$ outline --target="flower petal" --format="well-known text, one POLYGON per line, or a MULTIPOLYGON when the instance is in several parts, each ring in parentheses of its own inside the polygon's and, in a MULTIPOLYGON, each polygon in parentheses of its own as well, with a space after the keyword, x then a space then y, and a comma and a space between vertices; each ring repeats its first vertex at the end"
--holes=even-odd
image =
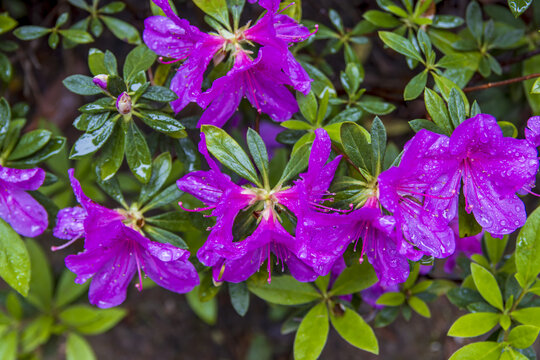
POLYGON ((39 168, 27 169, 17 169, 4 167, 0 166, 0 181, 4 182, 8 184, 13 188, 24 190, 36 190, 43 184, 45 177, 45 171, 39 168))
POLYGON ((48 227, 48 214, 42 205, 30 195, 22 190, 12 190, 8 188, 0 189, 0 217, 10 224, 15 231, 24 236, 33 237, 40 235, 48 227))
POLYGON ((189 56, 196 44, 204 36, 196 27, 189 25, 188 21, 180 19, 175 21, 163 16, 153 16, 145 19, 144 24, 143 38, 146 45, 155 52, 160 55, 175 59, 181 59, 189 56))
POLYGON ((84 236, 84 221, 87 215, 86 211, 81 207, 73 207, 71 208, 65 208, 60 210, 57 215, 57 223, 53 231, 53 235, 58 238, 67 240, 71 240, 76 238, 80 238, 84 236))

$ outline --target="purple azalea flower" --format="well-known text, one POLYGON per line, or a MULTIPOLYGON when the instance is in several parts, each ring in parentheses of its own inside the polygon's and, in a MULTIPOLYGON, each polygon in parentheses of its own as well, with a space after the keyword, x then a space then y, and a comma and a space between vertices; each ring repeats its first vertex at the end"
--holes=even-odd
POLYGON ((457 200, 456 193, 460 178, 457 169, 457 163, 448 153, 449 140, 446 136, 423 130, 417 133, 405 146, 401 162, 399 167, 393 167, 380 174, 378 178, 381 204, 392 213, 396 221, 397 231, 403 235, 402 247, 401 252, 406 248, 416 247, 421 251, 439 258, 448 256, 454 252, 455 245, 453 232, 448 226, 449 222, 454 218, 457 212, 457 200))
POLYGON ((211 230, 208 239, 198 253, 199 261, 208 266, 213 266, 214 281, 240 282, 246 279, 259 269, 266 260, 267 266, 271 271, 271 252, 283 266, 286 264, 292 275, 299 281, 312 281, 318 276, 310 266, 298 258, 297 252, 301 246, 300 241, 283 229, 277 210, 285 208, 300 217, 308 206, 320 206, 335 171, 339 158, 325 165, 330 153, 330 138, 323 129, 317 129, 307 172, 290 188, 269 190, 241 187, 233 183, 227 175, 221 173, 217 165, 208 154, 203 136, 199 148, 212 168, 208 171, 199 171, 188 174, 178 181, 179 188, 185 192, 192 194, 207 205, 203 210, 213 209, 212 216, 216 216, 216 224, 211 230), (253 233, 240 241, 233 242, 232 227, 235 219, 240 211, 247 208, 257 202, 263 202, 263 210, 256 214, 258 218, 257 227, 253 233), (302 201, 308 204, 303 206, 302 201))
POLYGON ((200 282, 194 266, 189 262, 189 252, 170 245, 151 241, 142 235, 136 224, 137 218, 124 211, 111 210, 93 202, 84 194, 78 181, 74 176, 74 171, 70 168, 69 175, 74 192, 82 208, 70 208, 60 212, 55 234, 62 234, 67 240, 85 235, 85 251, 75 255, 70 255, 65 258, 66 267, 77 275, 75 282, 81 284, 92 278, 89 291, 89 301, 100 308, 107 308, 119 305, 125 300, 127 288, 135 273, 138 272, 139 278, 138 289, 142 290, 142 271, 161 287, 183 294, 190 291, 200 282))
POLYGON ((529 185, 536 175, 539 166, 537 151, 525 140, 503 137, 503 134, 494 117, 484 114, 480 114, 465 121, 456 128, 450 139, 450 154, 455 157, 459 165, 459 172, 462 176, 464 194, 466 202, 466 210, 473 213, 475 218, 484 230, 492 234, 502 235, 510 233, 524 225, 526 218, 526 211, 522 201, 515 193, 529 185))
POLYGON ((288 49, 289 44, 304 40, 311 35, 309 30, 288 16, 277 13, 280 1, 262 1, 261 5, 269 11, 254 26, 247 25, 231 33, 224 30, 218 34, 206 34, 174 14, 167 0, 153 0, 162 9, 167 16, 153 16, 145 20, 144 41, 157 54, 173 58, 172 62, 187 59, 180 67, 171 82, 171 89, 177 93, 178 99, 171 103, 173 110, 178 112, 191 102, 196 102, 204 108, 211 104, 204 114, 199 124, 224 124, 235 110, 244 95, 258 111, 267 113, 276 121, 288 120, 297 109, 293 96, 284 85, 288 85, 306 94, 310 91, 311 80, 306 72, 288 49), (216 64, 223 60, 229 51, 234 58, 234 66, 224 78, 218 79, 207 93, 201 94, 203 76, 212 58, 216 64), (247 55, 248 51, 242 48, 243 43, 256 43, 263 46, 259 51, 259 55, 254 61, 247 55), (267 60, 261 57, 261 52, 265 52, 267 60))
POLYGON ((362 300, 375 309, 381 309, 385 307, 384 305, 380 305, 376 303, 380 296, 388 292, 394 292, 399 291, 399 286, 396 284, 385 286, 379 281, 370 287, 362 291, 361 290, 362 300))
POLYGON ((464 255, 470 258, 474 254, 482 254, 482 245, 481 243, 484 231, 476 235, 468 237, 463 238, 459 237, 459 223, 456 217, 450 224, 455 236, 456 248, 454 253, 446 259, 444 266, 444 270, 448 273, 452 273, 456 266, 456 259, 462 255, 464 255))
POLYGON ((43 184, 45 177, 45 171, 39 168, 29 169, 16 169, 0 166, 0 217, 12 226, 14 230, 21 235, 29 237, 34 237, 40 235, 48 227, 48 216, 46 211, 41 204, 30 195, 27 191, 37 190, 43 184))
POLYGON ((536 147, 540 146, 540 116, 534 116, 530 118, 529 119, 527 123, 527 128, 524 129, 526 140, 530 143, 535 147, 536 147))

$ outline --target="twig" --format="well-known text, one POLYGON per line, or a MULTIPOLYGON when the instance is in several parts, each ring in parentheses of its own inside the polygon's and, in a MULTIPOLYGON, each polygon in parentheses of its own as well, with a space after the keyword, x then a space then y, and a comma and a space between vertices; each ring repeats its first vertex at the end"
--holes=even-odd
POLYGON ((506 80, 502 81, 489 83, 482 85, 475 86, 469 87, 463 89, 464 92, 470 92, 487 89, 489 88, 507 85, 513 83, 524 81, 535 78, 540 77, 540 73, 534 73, 536 74, 532 74, 516 78, 506 80))

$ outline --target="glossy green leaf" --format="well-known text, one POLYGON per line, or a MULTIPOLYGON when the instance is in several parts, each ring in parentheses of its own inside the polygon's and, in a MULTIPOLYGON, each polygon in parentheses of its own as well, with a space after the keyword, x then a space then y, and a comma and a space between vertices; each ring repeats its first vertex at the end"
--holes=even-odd
POLYGON ((5 98, 0 98, 0 148, 6 149, 5 148, 5 146, 2 146, 6 137, 8 130, 10 126, 11 114, 11 110, 9 105, 5 98))
POLYGON ((131 83, 137 74, 141 71, 146 71, 151 67, 155 60, 157 56, 153 51, 149 49, 146 45, 143 44, 138 46, 129 53, 126 57, 123 69, 123 75, 127 82, 131 83))
POLYGON ((102 74, 108 74, 108 70, 105 66, 104 61, 105 54, 100 50, 95 48, 90 48, 88 56, 88 62, 89 68, 91 72, 94 76, 102 74))
POLYGON ((203 125, 200 130, 206 135, 206 144, 210 153, 216 157, 221 163, 239 175, 257 185, 261 185, 258 179, 257 173, 251 161, 245 152, 235 140, 223 130, 214 126, 208 125, 203 125))
POLYGON ((229 22, 228 11, 226 0, 194 0, 193 2, 203 11, 210 16, 211 16, 217 20, 223 25, 228 26, 229 22))
POLYGON ((192 227, 190 216, 186 212, 172 211, 150 217, 145 217, 146 222, 155 226, 169 231, 178 232, 185 231, 192 227))
POLYGON ((249 127, 246 137, 248 147, 251 155, 265 182, 267 182, 269 177, 269 160, 267 150, 263 140, 259 134, 255 131, 249 127))
POLYGON ((160 243, 169 244, 182 249, 188 249, 188 246, 184 240, 179 236, 169 231, 156 227, 146 224, 142 229, 149 235, 151 239, 160 243))
POLYGON ((300 324, 294 342, 294 356, 295 360, 316 360, 319 356, 323 349, 327 339, 329 330, 329 326, 327 305, 323 302, 313 307, 306 315, 300 324))
POLYGON ((377 175, 382 171, 383 165, 383 161, 386 149, 387 136, 385 127, 381 120, 377 117, 375 117, 372 124, 370 132, 371 140, 372 155, 371 160, 372 170, 372 174, 377 175))
POLYGON ((311 143, 305 143, 292 153, 289 161, 283 170, 282 176, 278 182, 279 184, 283 184, 293 178, 306 168, 308 164, 311 146, 311 143))
POLYGON ((170 153, 166 152, 156 157, 152 163, 152 174, 149 182, 142 187, 140 193, 138 203, 143 204, 149 200, 160 190, 167 180, 172 169, 172 161, 170 153))
POLYGON ((0 358, 3 360, 16 360, 17 358, 18 336, 17 331, 13 330, 3 334, 0 338, 0 358))
POLYGON ((173 91, 165 87, 159 86, 149 86, 147 90, 141 95, 141 98, 161 102, 168 102, 176 100, 179 97, 173 91))
POLYGON ((398 26, 402 23, 400 21, 390 14, 377 10, 369 10, 363 14, 364 19, 377 26, 381 28, 393 28, 398 26))
POLYGON ((125 151, 126 158, 128 165, 132 172, 139 181, 144 184, 149 182, 152 171, 152 161, 150 152, 144 136, 132 120, 128 126, 125 139, 126 146, 125 151))
POLYGON ((299 282, 289 275, 284 275, 282 276, 273 276, 270 284, 265 281, 260 283, 255 280, 249 280, 247 284, 250 291, 259 297, 269 302, 282 305, 295 305, 308 303, 317 299, 320 299, 320 295, 314 287, 308 283, 299 282))
POLYGON ((34 239, 28 239, 26 245, 30 257, 31 271, 30 287, 27 300, 41 310, 46 311, 50 309, 51 307, 53 292, 53 281, 52 272, 47 257, 42 249, 34 239))
POLYGON ((313 92, 311 92, 305 96, 301 93, 297 91, 296 98, 299 107, 302 114, 310 123, 314 124, 316 121, 318 106, 316 97, 313 92))
POLYGON ((370 100, 363 98, 357 103, 362 109, 371 114, 378 115, 386 115, 390 113, 397 108, 392 104, 388 103, 378 100, 370 100))
POLYGON ((503 345, 499 343, 490 341, 484 342, 478 342, 467 345, 463 347, 457 351, 451 356, 449 360, 498 360, 500 356, 503 345))
POLYGON ((503 304, 502 295, 496 280, 494 276, 485 268, 475 263, 471 263, 471 271, 474 283, 479 292, 486 301, 491 305, 495 307, 500 310, 503 310, 503 304))
POLYGON ((100 18, 111 31, 117 38, 126 42, 130 44, 141 44, 141 39, 138 30, 133 26, 126 22, 113 17, 105 16, 101 15, 100 18))
POLYGON ((485 233, 484 238, 484 242, 486 246, 487 253, 492 264, 497 264, 501 259, 503 255, 507 245, 509 237, 506 235, 501 239, 493 237, 489 233, 485 233))
POLYGON ((76 300, 80 297, 85 293, 86 293, 90 283, 89 281, 83 284, 78 284, 74 282, 76 275, 70 271, 66 269, 62 273, 58 282, 55 295, 54 301, 56 308, 61 308, 76 300))
POLYGON ((532 0, 508 0, 508 5, 513 14, 516 18, 525 12, 533 2, 532 0))
POLYGON ((416 296, 411 296, 407 301, 408 304, 415 312, 424 317, 429 318, 431 317, 431 313, 425 301, 416 296))
POLYGON ((430 115, 434 123, 440 128, 444 130, 447 135, 452 134, 452 129, 450 123, 450 117, 445 103, 441 97, 434 91, 426 87, 424 93, 424 98, 426 109, 430 115))
POLYGON ((12 74, 13 69, 11 63, 9 59, 6 55, 1 52, 0 53, 0 79, 7 83, 8 82, 10 81, 12 74))
POLYGON ((39 38, 51 32, 51 29, 39 26, 21 26, 13 31, 14 35, 21 40, 31 40, 39 38))
POLYGON ((340 133, 341 140, 344 150, 347 155, 355 165, 368 171, 371 167, 371 160, 372 154, 370 135, 368 131, 359 125, 351 122, 346 122, 341 126, 340 133))
POLYGON ((337 316, 333 313, 330 313, 331 322, 335 329, 341 336, 344 339, 352 345, 360 349, 370 352, 374 354, 378 354, 379 348, 377 339, 372 329, 359 314, 346 306, 345 311, 342 315, 337 316))
POLYGON ((418 61, 423 62, 423 60, 418 51, 410 41, 406 38, 395 33, 384 31, 380 31, 379 36, 385 44, 397 52, 410 58, 418 61))
POLYGON ((380 305, 395 306, 397 306, 403 304, 405 300, 405 296, 403 293, 399 292, 388 292, 383 294, 377 299, 376 303, 380 305))
POLYGON ((228 283, 228 287, 231 303, 236 312, 241 316, 243 316, 246 314, 249 307, 250 298, 249 297, 249 291, 247 286, 245 282, 239 283, 228 283))
POLYGON ((461 337, 473 337, 482 335, 493 329, 499 323, 500 314, 488 312, 479 312, 475 313, 467 314, 457 319, 448 331, 448 336, 461 337))
POLYGON ((167 114, 161 112, 155 111, 145 111, 141 113, 141 118, 145 124, 158 131, 168 135, 174 138, 181 138, 186 136, 186 131, 185 133, 184 127, 180 122, 171 116, 167 114))
POLYGON ((0 34, 6 33, 12 29, 17 25, 17 21, 11 17, 6 13, 2 13, 1 15, 0 13, 0 34))
POLYGON ((427 83, 428 73, 427 71, 422 71, 422 72, 413 77, 407 84, 404 91, 404 100, 408 101, 416 99, 423 92, 425 87, 427 83))
POLYGON ((49 130, 37 130, 31 131, 25 134, 20 138, 12 152, 8 155, 8 160, 18 160, 29 156, 35 153, 44 147, 48 143, 51 138, 52 134, 49 130))
POLYGON ((58 33, 67 39, 75 43, 80 44, 84 44, 89 43, 94 41, 93 37, 86 31, 77 29, 66 29, 62 30, 59 30, 58 33))
POLYGON ((125 140, 126 134, 125 123, 122 121, 117 121, 114 130, 102 150, 97 160, 97 166, 98 176, 104 181, 111 179, 118 171, 123 161, 125 148, 125 140))
POLYGON ((20 237, 4 220, 0 219, 0 276, 14 289, 24 296, 28 295, 31 273, 30 258, 26 246, 20 237))
POLYGON ((126 5, 126 4, 120 1, 114 1, 99 9, 99 12, 107 14, 112 14, 117 13, 123 11, 126 5))
POLYGON ((540 272, 540 208, 538 208, 530 214, 525 224, 519 233, 516 243, 515 259, 517 270, 517 276, 523 286, 534 281, 540 272))
POLYGON ((86 155, 92 154, 101 148, 105 143, 112 133, 115 126, 116 121, 108 121, 100 128, 92 132, 86 133, 81 136, 74 144, 70 154, 70 159, 78 159, 86 155))
POLYGON ((511 313, 511 317, 522 324, 526 325, 530 325, 540 327, 540 307, 531 307, 527 308, 524 308, 516 310, 511 313))
POLYGON ((334 296, 352 294, 356 293, 369 287, 377 282, 377 276, 373 268, 369 262, 365 261, 361 264, 358 263, 344 269, 334 283, 329 293, 330 295, 334 296))
POLYGON ((508 336, 508 341, 512 346, 516 348, 523 349, 527 348, 532 345, 536 340, 540 331, 540 327, 528 325, 521 325, 516 327, 511 330, 508 336))
POLYGON ((461 96, 458 91, 454 87, 450 91, 450 95, 448 103, 448 111, 453 127, 455 128, 461 124, 467 117, 466 107, 461 96))
POLYGON ((10 167, 21 168, 29 168, 34 167, 38 164, 52 157, 60 152, 63 148, 65 144, 66 140, 64 137, 59 137, 53 136, 47 143, 44 147, 28 157, 15 161, 9 161, 5 164, 10 167))
POLYGON ((101 309, 85 305, 74 305, 60 312, 58 316, 61 322, 67 326, 76 330, 80 333, 91 335, 104 333, 112 328, 126 316, 126 309, 118 308, 101 309))
POLYGON ((75 333, 69 333, 67 337, 66 348, 66 360, 96 360, 96 356, 90 345, 84 338, 79 335, 75 333))
POLYGON ((476 1, 471 1, 467 7, 466 12, 466 18, 467 26, 475 39, 479 42, 481 41, 483 30, 483 24, 481 8, 476 1))
POLYGON ((142 210, 141 208, 141 212, 143 212, 156 208, 163 206, 168 205, 179 200, 183 192, 179 190, 177 185, 174 183, 167 187, 146 204, 142 210))

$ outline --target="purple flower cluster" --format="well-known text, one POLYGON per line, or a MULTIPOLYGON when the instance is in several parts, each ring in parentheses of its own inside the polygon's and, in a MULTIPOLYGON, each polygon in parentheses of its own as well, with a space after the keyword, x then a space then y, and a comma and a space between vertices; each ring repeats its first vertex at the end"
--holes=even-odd
POLYGON ((127 288, 136 272, 139 277, 138 290, 142 289, 142 271, 160 286, 178 293, 187 293, 200 283, 195 267, 189 261, 189 252, 170 245, 151 241, 143 235, 139 227, 140 218, 137 213, 131 213, 124 210, 111 210, 95 203, 84 194, 78 181, 74 176, 73 168, 69 172, 71 184, 78 202, 82 207, 65 208, 59 212, 54 234, 57 238, 69 240, 66 244, 53 250, 65 247, 80 238, 84 237, 84 251, 76 255, 68 255, 65 261, 67 268, 77 275, 75 282, 81 284, 92 278, 89 291, 89 299, 91 303, 101 308, 117 306, 125 300, 127 288))
POLYGON ((526 140, 503 137, 502 131, 493 116, 480 114, 465 121, 457 127, 451 137, 423 130, 417 133, 406 145, 399 165, 381 173, 364 202, 351 211, 334 211, 322 205, 340 159, 336 158, 327 164, 331 148, 331 141, 324 130, 318 128, 310 156, 308 169, 292 187, 278 187, 272 190, 236 185, 218 166, 208 154, 203 136, 199 149, 209 164, 210 170, 190 173, 178 181, 179 188, 203 201, 216 219, 216 225, 212 228, 207 241, 198 253, 199 261, 214 268, 214 281, 240 282, 246 279, 260 268, 266 260, 268 272, 272 268, 271 253, 298 281, 313 281, 317 276, 328 274, 352 242, 355 250, 361 240, 361 262, 365 255, 376 271, 381 287, 388 288, 407 279, 409 272, 409 260, 416 261, 426 255, 444 259, 459 250, 469 255, 478 251, 478 238, 460 239, 452 228, 456 222, 459 195, 462 190, 466 203, 465 210, 473 215, 486 232, 499 237, 514 231, 525 223, 526 215, 524 204, 516 194, 531 189, 539 166, 535 140, 539 121, 533 118, 529 121, 526 140), (232 231, 234 221, 239 212, 255 206, 258 202, 263 204, 256 213, 257 229, 243 239, 234 239, 232 231), (283 211, 291 212, 297 220, 294 236, 282 226, 280 219, 283 211))
POLYGON ((205 110, 197 125, 210 124, 221 127, 237 109, 242 98, 246 97, 259 113, 265 112, 275 121, 288 121, 298 108, 295 98, 287 88, 289 86, 305 94, 309 93, 311 80, 306 72, 288 49, 289 44, 306 40, 312 33, 308 29, 291 18, 278 12, 280 0, 268 0, 258 2, 266 11, 263 17, 252 26, 248 24, 232 32, 223 29, 216 33, 204 33, 184 19, 179 18, 172 10, 167 0, 153 0, 167 15, 146 18, 143 38, 148 47, 160 55, 174 59, 170 62, 185 60, 179 68, 171 82, 171 88, 178 96, 178 100, 170 102, 174 111, 178 112, 191 102, 195 102, 205 110), (216 79, 207 91, 201 92, 204 74, 212 60, 216 65, 224 60, 229 53, 231 57, 232 67, 225 76, 216 79), (255 57, 253 48, 255 44, 260 45, 255 57))

